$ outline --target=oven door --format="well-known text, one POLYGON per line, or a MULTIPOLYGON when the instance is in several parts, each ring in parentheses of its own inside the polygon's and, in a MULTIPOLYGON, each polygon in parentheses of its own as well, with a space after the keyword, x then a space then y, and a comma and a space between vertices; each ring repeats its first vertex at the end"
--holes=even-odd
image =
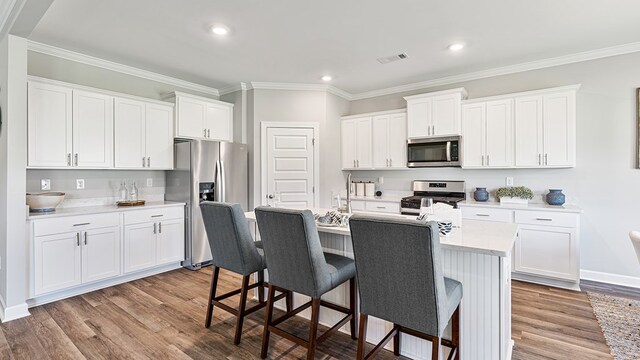
POLYGON ((430 138, 424 139, 412 139, 408 141, 407 154, 408 167, 460 167, 461 163, 459 158, 460 150, 460 136, 452 137, 430 138))

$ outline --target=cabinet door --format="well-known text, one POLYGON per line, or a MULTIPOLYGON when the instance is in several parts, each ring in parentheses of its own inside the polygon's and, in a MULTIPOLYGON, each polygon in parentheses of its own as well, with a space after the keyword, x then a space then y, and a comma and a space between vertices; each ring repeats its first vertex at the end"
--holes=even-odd
POLYGON ((355 120, 344 120, 341 124, 341 141, 342 169, 349 169, 357 167, 355 161, 356 159, 355 155, 356 151, 356 127, 355 120))
POLYGON ((452 135, 460 135, 460 108, 461 102, 459 94, 451 94, 449 95, 437 96, 432 98, 432 129, 431 136, 452 135))
POLYGON ((485 151, 485 124, 486 108, 485 103, 475 103, 473 104, 466 104, 462 106, 462 129, 463 167, 480 167, 485 166, 485 161, 484 157, 485 151))
POLYGON ((371 141, 372 137, 371 130, 371 117, 365 117, 367 118, 356 119, 356 158, 357 168, 372 168, 372 152, 371 141))
POLYGON ((178 262, 184 260, 185 256, 184 243, 185 245, 184 223, 184 219, 177 219, 173 220, 169 220, 158 222, 157 251, 157 264, 160 265, 173 262, 178 262))
POLYGON ((38 236, 34 238, 34 261, 35 283, 35 296, 53 291, 63 289, 81 284, 81 256, 80 233, 75 232, 43 236, 38 236))
POLYGON ((28 82, 28 165, 34 167, 66 167, 71 166, 72 140, 72 90, 64 87, 34 82, 28 82))
POLYGON ((115 167, 134 169, 146 167, 145 156, 145 103, 138 101, 119 98, 114 99, 115 145, 115 167))
POLYGON ((207 138, 226 141, 232 141, 232 108, 228 106, 215 104, 207 104, 206 110, 205 127, 207 130, 207 138))
POLYGON ((409 139, 416 138, 426 137, 430 135, 430 130, 432 123, 432 103, 430 98, 425 98, 427 99, 413 100, 407 103, 407 134, 409 139))
POLYGON ((205 138, 205 123, 206 105, 204 102, 184 97, 177 97, 176 137, 187 138, 205 138))
POLYGON ((542 128, 542 96, 531 96, 527 97, 520 97, 515 99, 515 165, 518 167, 537 167, 542 166, 543 143, 542 138, 543 133, 542 128))
POLYGON ((108 168, 113 166, 113 97, 101 94, 83 91, 73 90, 73 137, 74 165, 78 167, 97 168, 108 168))
POLYGON ((125 226, 124 239, 124 273, 128 273, 149 268, 155 266, 156 262, 156 243, 157 223, 143 223, 141 224, 129 225, 125 226))
POLYGON ((146 104, 146 128, 145 128, 147 167, 153 169, 173 169, 173 107, 156 104, 146 104))
POLYGON ((486 164, 489 167, 509 167, 513 165, 513 144, 512 139, 513 135, 512 131, 513 117, 513 103, 511 99, 506 100, 492 101, 486 103, 486 125, 485 136, 486 142, 485 146, 486 164))
POLYGON ((530 225, 520 225, 519 238, 516 242, 515 251, 515 271, 522 273, 575 281, 579 281, 578 246, 576 228, 551 227, 530 225))
POLYGON ((389 167, 389 135, 388 131, 389 115, 382 115, 372 117, 372 166, 375 168, 385 168, 389 167))
POLYGON ((388 124, 388 155, 390 162, 390 168, 407 168, 407 130, 406 132, 407 119, 406 114, 402 113, 403 114, 395 114, 391 115, 388 124))
POLYGON ((120 227, 110 227, 106 228, 88 230, 82 233, 82 282, 85 283, 104 279, 120 275, 121 271, 120 231, 120 227))
POLYGON ((575 92, 565 92, 543 96, 544 165, 547 166, 575 166, 575 92))

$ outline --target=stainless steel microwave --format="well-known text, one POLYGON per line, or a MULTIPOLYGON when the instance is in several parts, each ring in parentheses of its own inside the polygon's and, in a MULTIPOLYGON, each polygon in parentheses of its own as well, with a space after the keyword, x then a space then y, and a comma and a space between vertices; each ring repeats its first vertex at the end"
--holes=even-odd
POLYGON ((461 167, 461 136, 450 136, 448 137, 440 137, 430 138, 412 139, 408 140, 407 151, 407 155, 408 167, 412 168, 423 167, 461 167))

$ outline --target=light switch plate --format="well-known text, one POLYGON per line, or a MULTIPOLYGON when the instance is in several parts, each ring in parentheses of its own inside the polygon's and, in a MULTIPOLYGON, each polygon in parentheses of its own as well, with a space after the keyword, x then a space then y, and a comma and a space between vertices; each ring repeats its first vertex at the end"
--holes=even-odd
POLYGON ((85 188, 85 180, 83 179, 76 179, 76 189, 80 190, 85 188))
POLYGON ((506 176, 505 181, 506 186, 513 186, 514 184, 514 178, 512 177, 507 177, 506 176))
POLYGON ((41 190, 51 190, 50 181, 50 179, 41 179, 41 190))
POLYGON ((153 185, 153 179, 151 178, 147 178, 146 181, 146 187, 152 187, 153 185))

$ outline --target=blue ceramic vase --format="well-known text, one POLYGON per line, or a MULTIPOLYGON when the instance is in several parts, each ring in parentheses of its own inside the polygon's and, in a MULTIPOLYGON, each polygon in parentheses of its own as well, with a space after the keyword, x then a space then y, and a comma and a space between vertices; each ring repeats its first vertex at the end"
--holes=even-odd
POLYGON ((480 202, 484 202, 488 201, 489 197, 489 193, 486 189, 485 187, 477 187, 475 192, 474 193, 474 198, 475 200, 480 202))
POLYGON ((562 189, 549 189, 549 193, 546 196, 547 203, 550 205, 563 205, 565 202, 565 196, 562 192, 562 189))

